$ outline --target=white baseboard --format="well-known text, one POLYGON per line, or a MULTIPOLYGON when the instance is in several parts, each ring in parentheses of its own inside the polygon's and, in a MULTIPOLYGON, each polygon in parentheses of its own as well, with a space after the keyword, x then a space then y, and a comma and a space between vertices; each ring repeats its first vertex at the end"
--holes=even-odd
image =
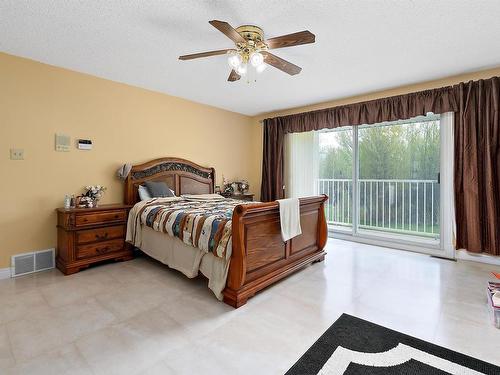
POLYGON ((493 256, 482 253, 477 254, 475 253, 468 252, 465 250, 457 250, 455 253, 456 259, 464 260, 469 261, 473 261, 482 263, 495 265, 500 266, 500 257, 498 256, 493 256))
POLYGON ((11 278, 11 267, 7 268, 0 269, 0 280, 2 279, 6 279, 11 278))

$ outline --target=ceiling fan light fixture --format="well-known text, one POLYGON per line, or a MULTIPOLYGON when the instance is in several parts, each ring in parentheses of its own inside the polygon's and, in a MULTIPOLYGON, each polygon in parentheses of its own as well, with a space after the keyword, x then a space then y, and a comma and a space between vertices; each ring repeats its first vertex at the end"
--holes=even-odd
POLYGON ((237 53, 233 53, 229 55, 228 59, 228 63, 230 67, 236 70, 241 65, 242 61, 241 55, 237 53))
MULTIPOLYGON (((212 20, 208 22, 215 28, 231 40, 234 44, 234 48, 229 48, 210 51, 179 56, 179 60, 189 60, 213 56, 227 55, 228 65, 232 68, 227 81, 232 82, 240 80, 241 76, 246 75, 249 65, 251 70, 255 69, 257 74, 262 73, 269 65, 291 76, 301 73, 302 68, 269 52, 269 50, 313 43, 315 42, 315 35, 307 30, 297 32, 268 39, 264 39, 264 33, 261 27, 253 25, 244 25, 234 28, 228 23, 218 20, 212 20)), ((247 73, 253 77, 253 71, 247 73)), ((247 79, 248 84, 251 79, 247 79)))
POLYGON ((267 68, 267 64, 263 63, 259 65, 255 68, 257 72, 257 73, 261 73, 267 68))
POLYGON ((246 75, 247 71, 247 65, 248 64, 244 63, 242 64, 240 64, 237 68, 236 66, 235 70, 240 76, 242 76, 246 75))
POLYGON ((263 55, 259 52, 253 52, 250 56, 250 61, 252 66, 256 68, 260 66, 264 63, 264 59, 263 55))

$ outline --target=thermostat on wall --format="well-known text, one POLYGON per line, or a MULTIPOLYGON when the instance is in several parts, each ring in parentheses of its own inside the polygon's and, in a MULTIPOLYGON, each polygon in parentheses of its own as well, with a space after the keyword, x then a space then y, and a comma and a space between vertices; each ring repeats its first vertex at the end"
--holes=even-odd
POLYGON ((79 139, 78 142, 78 149, 83 150, 91 150, 92 148, 92 142, 91 140, 79 139))

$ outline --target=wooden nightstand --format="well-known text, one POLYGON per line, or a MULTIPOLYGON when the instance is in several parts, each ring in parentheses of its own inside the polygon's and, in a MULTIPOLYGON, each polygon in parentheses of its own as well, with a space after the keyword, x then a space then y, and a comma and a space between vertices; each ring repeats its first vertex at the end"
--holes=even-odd
POLYGON ((129 260, 133 258, 132 247, 125 242, 127 220, 129 211, 132 206, 120 204, 104 205, 94 208, 81 208, 67 209, 57 208, 58 221, 57 228, 58 235, 56 264, 57 268, 67 275, 78 272, 93 263, 109 259, 122 260, 129 260))
POLYGON ((244 193, 246 194, 233 194, 227 197, 228 198, 240 200, 249 201, 253 201, 254 199, 254 194, 244 193))

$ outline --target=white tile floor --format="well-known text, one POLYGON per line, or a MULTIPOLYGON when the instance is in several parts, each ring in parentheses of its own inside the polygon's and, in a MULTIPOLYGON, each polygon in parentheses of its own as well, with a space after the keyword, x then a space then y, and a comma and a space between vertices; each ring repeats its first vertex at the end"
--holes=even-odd
POLYGON ((213 374, 283 374, 343 312, 348 313, 500 365, 500 331, 490 324, 485 301, 485 283, 489 278, 488 272, 498 267, 468 262, 452 262, 406 252, 330 239, 325 262, 313 265, 273 286, 253 298, 242 308, 235 310, 216 300, 201 279, 191 280, 149 258, 140 258, 127 262, 98 266, 66 278, 56 270, 0 282, 0 373, 5 374, 213 374))

